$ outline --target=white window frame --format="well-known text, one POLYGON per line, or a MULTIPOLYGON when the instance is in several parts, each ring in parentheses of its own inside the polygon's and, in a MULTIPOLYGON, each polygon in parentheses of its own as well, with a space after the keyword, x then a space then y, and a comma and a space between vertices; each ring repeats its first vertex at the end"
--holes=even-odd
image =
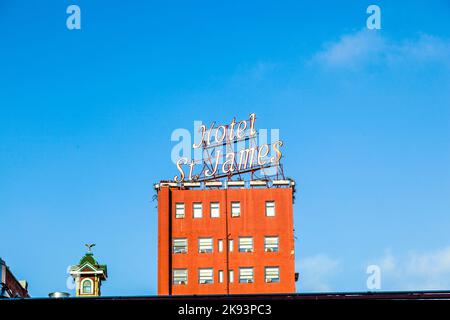
POLYGON ((213 218, 219 218, 220 216, 220 202, 210 202, 210 217, 213 218))
POLYGON ((86 278, 82 280, 80 284, 81 288, 81 294, 92 295, 94 294, 94 284, 93 280, 89 278, 86 278), (84 289, 84 283, 87 282, 90 284, 90 292, 85 292, 84 289))
POLYGON ((212 268, 202 268, 198 269, 198 280, 199 284, 213 284, 214 282, 214 269, 212 268))
POLYGON ((172 252, 175 254, 183 254, 188 252, 188 242, 187 238, 174 238, 172 242, 172 252), (179 245, 179 244, 176 246, 176 242, 178 243, 182 242, 183 241, 185 242, 184 249, 183 251, 183 246, 179 245), (182 249, 175 249, 177 248, 175 247, 179 247, 182 249))
POLYGON ((234 248, 234 241, 233 239, 229 239, 228 244, 228 250, 229 252, 233 252, 234 248))
POLYGON ((176 219, 180 219, 185 218, 185 204, 182 202, 179 202, 175 203, 175 217, 176 219))
POLYGON ((224 240, 220 239, 218 241, 218 252, 223 252, 223 241, 224 240))
POLYGON ((173 284, 178 285, 183 285, 187 284, 188 278, 188 274, 187 269, 183 268, 182 269, 176 268, 178 269, 173 269, 172 276, 172 280, 173 284), (183 273, 185 275, 176 275, 177 272, 183 273))
POLYGON ((270 267, 265 267, 265 282, 268 283, 279 283, 280 281, 280 268, 277 266, 274 266, 270 267))
POLYGON ((218 275, 218 281, 219 283, 223 283, 224 279, 224 277, 223 270, 219 270, 218 275))
POLYGON ((253 252, 254 243, 253 241, 253 237, 239 237, 238 242, 239 240, 238 247, 238 251, 241 252, 253 252))
POLYGON ((238 201, 232 201, 231 204, 231 217, 240 217, 241 215, 241 203, 238 201))
POLYGON ((265 236, 264 241, 264 248, 265 252, 278 252, 279 250, 279 237, 277 236, 265 236), (277 239, 276 240, 276 241, 273 240, 277 239))
POLYGON ((229 280, 228 278, 229 283, 234 283, 234 270, 229 270, 229 280))
POLYGON ((240 267, 239 270, 239 283, 253 283, 254 281, 254 268, 252 267, 240 267))
POLYGON ((198 252, 201 253, 212 253, 214 248, 213 238, 209 237, 198 238, 198 252), (204 243, 207 242, 207 244, 204 243))
POLYGON ((198 218, 202 218, 203 216, 203 204, 200 202, 194 202, 193 205, 193 218, 197 219, 198 218))
POLYGON ((276 206, 275 201, 271 201, 266 201, 265 204, 265 215, 268 217, 274 217, 276 214, 276 206))

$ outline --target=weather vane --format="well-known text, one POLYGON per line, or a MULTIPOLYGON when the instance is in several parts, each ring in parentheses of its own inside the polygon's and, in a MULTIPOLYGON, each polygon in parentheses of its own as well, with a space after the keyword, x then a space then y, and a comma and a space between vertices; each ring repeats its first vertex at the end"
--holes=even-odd
POLYGON ((85 244, 86 248, 87 246, 88 252, 88 253, 92 253, 92 247, 96 246, 94 245, 96 244, 85 244))

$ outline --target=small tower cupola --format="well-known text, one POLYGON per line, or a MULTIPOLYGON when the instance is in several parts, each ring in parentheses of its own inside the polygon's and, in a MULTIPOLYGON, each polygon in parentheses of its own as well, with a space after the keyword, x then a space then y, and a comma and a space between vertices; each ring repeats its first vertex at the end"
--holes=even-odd
POLYGON ((107 265, 100 265, 96 260, 92 252, 92 248, 96 244, 86 244, 87 250, 86 254, 80 260, 79 264, 71 266, 70 271, 70 275, 74 278, 75 284, 76 296, 83 297, 95 297, 101 295, 101 290, 100 290, 102 281, 107 279, 107 265))

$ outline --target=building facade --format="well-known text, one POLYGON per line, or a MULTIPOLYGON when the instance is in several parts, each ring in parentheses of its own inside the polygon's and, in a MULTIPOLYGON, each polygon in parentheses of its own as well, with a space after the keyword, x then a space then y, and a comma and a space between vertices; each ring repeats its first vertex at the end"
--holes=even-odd
POLYGON ((158 295, 211 294, 291 293, 295 292, 295 274, 293 210, 294 182, 287 179, 282 183, 268 187, 264 181, 257 187, 220 187, 220 183, 209 183, 215 187, 199 189, 199 184, 187 183, 182 186, 171 183, 160 183, 155 186, 158 193, 158 295), (185 186, 194 184, 196 188, 185 186))
POLYGON ((24 280, 19 281, 15 277, 6 264, 5 261, 0 258, 0 298, 29 298, 28 288, 28 283, 24 280))

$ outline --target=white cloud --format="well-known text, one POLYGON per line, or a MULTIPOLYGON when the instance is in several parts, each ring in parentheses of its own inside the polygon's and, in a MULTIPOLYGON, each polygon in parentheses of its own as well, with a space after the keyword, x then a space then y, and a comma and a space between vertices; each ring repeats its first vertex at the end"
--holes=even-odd
POLYGON ((432 62, 439 62, 449 66, 450 64, 450 42, 427 34, 421 34, 418 38, 412 40, 408 39, 399 44, 394 44, 389 47, 390 50, 386 53, 386 57, 390 63, 415 62, 423 63, 432 62))
POLYGON ((380 31, 376 31, 364 29, 355 33, 343 35, 338 41, 325 44, 323 49, 314 55, 310 62, 314 65, 319 65, 324 67, 339 68, 357 68, 369 65, 382 66, 395 66, 403 64, 409 67, 416 67, 418 63, 427 63, 436 62, 448 67, 450 66, 450 41, 446 40, 426 34, 422 34, 412 39, 406 39, 399 41, 393 41, 381 35, 380 31))
MULTIPOLYGON (((343 287, 333 287, 338 284, 337 280, 342 277, 354 277, 358 278, 363 275, 368 265, 378 265, 381 270, 381 290, 389 291, 436 290, 450 290, 450 246, 443 248, 424 252, 412 251, 400 254, 395 254, 391 249, 387 249, 381 257, 369 261, 362 270, 360 276, 356 274, 349 275, 349 271, 354 270, 348 265, 343 265, 342 261, 326 254, 319 254, 303 258, 299 258, 296 264, 299 268, 300 275, 297 290, 303 292, 322 292, 343 291, 343 287)), ((365 288, 350 282, 344 286, 346 291, 350 288, 355 291, 365 288)), ((365 286, 364 280, 360 285, 365 286)))
POLYGON ((428 252, 417 252, 413 251, 406 254, 395 257, 388 249, 382 258, 377 260, 377 264, 381 267, 382 281, 382 290, 441 290, 450 288, 450 247, 445 248, 428 252))
POLYGON ((353 34, 344 35, 338 40, 340 41, 325 44, 323 50, 314 55, 313 62, 316 62, 325 66, 334 67, 338 67, 342 66, 349 67, 354 67, 371 59, 378 58, 379 53, 386 49, 387 44, 386 44, 384 39, 380 36, 378 32, 371 32, 363 30, 353 34))
POLYGON ((317 254, 317 255, 300 259, 297 263, 300 271, 298 289, 304 292, 311 292, 316 291, 324 292, 333 290, 330 283, 330 279, 338 272, 340 263, 337 259, 334 259, 324 254, 317 254))

